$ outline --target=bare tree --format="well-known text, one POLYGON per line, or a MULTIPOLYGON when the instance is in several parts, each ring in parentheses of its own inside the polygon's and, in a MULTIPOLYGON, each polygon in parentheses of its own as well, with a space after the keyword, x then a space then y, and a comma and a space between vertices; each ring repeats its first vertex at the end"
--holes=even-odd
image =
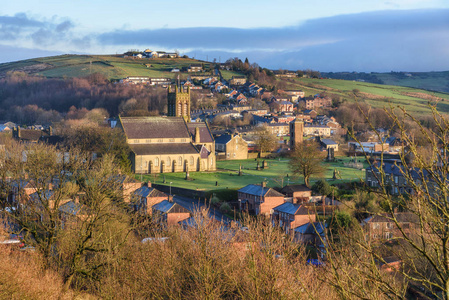
MULTIPOLYGON (((366 211, 374 217, 382 218, 387 227, 382 232, 382 236, 375 237, 369 224, 362 226, 356 225, 352 231, 340 231, 338 243, 328 243, 328 257, 330 265, 329 280, 337 289, 343 298, 353 297, 378 298, 374 293, 365 294, 374 289, 383 297, 404 299, 407 293, 415 297, 443 299, 449 299, 449 204, 448 200, 449 190, 449 162, 447 154, 449 149, 449 121, 446 116, 438 112, 435 107, 431 106, 433 119, 436 125, 434 130, 430 131, 423 127, 418 119, 404 109, 390 109, 386 111, 392 124, 397 128, 401 139, 408 145, 399 155, 400 160, 392 164, 385 161, 383 153, 375 160, 369 160, 367 152, 366 156, 371 165, 366 176, 371 175, 369 185, 381 204, 382 212, 366 211), (410 122, 416 125, 432 152, 422 152, 407 128, 410 122), (390 268, 388 257, 395 257, 398 265, 390 268), (408 159, 410 153, 413 160, 408 159), (387 265, 385 269, 380 265, 387 265)), ((362 113, 366 118, 370 114, 362 113)), ((374 126, 368 122, 375 132, 374 126)))
POLYGON ((310 181, 311 176, 315 176, 323 174, 324 169, 321 163, 323 162, 324 156, 320 150, 318 144, 315 142, 304 141, 304 142, 296 146, 294 151, 291 154, 290 168, 294 174, 304 177, 304 181, 307 187, 311 188, 310 181))
POLYGON ((259 148, 260 155, 265 152, 272 151, 276 146, 277 141, 276 136, 272 133, 270 131, 266 125, 263 126, 258 128, 256 132, 256 143, 258 150, 259 148))

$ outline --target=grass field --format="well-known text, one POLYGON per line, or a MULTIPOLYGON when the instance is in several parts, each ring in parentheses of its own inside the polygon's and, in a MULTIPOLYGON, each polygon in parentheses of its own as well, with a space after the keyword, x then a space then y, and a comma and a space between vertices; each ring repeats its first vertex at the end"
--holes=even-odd
POLYGON ((385 84, 392 85, 396 85, 419 88, 431 90, 441 90, 449 93, 449 72, 447 71, 445 72, 424 72, 410 73, 411 76, 406 76, 401 73, 373 73, 376 77, 382 80, 385 84))
MULTIPOLYGON (((111 80, 117 80, 130 76, 169 77, 176 76, 170 72, 173 68, 182 68, 194 63, 200 63, 197 60, 185 58, 171 59, 149 59, 145 58, 141 59, 135 59, 131 57, 125 58, 121 56, 105 55, 62 55, 60 56, 46 57, 27 60, 12 63, 0 64, 0 72, 6 72, 12 70, 17 70, 52 78, 57 77, 82 77, 97 72, 102 74, 111 80), (39 66, 42 68, 37 68, 33 71, 33 66, 39 66)), ((182 73, 181 77, 188 77, 182 73)), ((204 65, 208 68, 208 62, 204 65)))
POLYGON ((298 78, 293 81, 288 83, 288 88, 299 88, 304 90, 307 96, 326 90, 330 93, 340 95, 350 100, 354 101, 354 97, 352 91, 356 89, 363 93, 364 101, 375 107, 383 108, 391 105, 404 107, 408 111, 414 113, 430 112, 428 105, 428 100, 408 95, 405 93, 413 93, 426 94, 444 99, 438 103, 438 109, 443 112, 449 112, 449 94, 432 92, 408 87, 385 85, 362 82, 333 79, 322 79, 298 78))
MULTIPOLYGON (((269 168, 264 170, 256 170, 257 161, 253 160, 217 161, 217 172, 190 172, 191 181, 185 181, 185 173, 172 173, 160 174, 156 176, 152 175, 143 175, 141 180, 149 180, 154 183, 163 184, 164 178, 167 186, 171 181, 173 187, 179 187, 191 189, 209 190, 222 189, 238 189, 249 184, 258 184, 263 181, 267 181, 267 186, 272 187, 290 184, 300 184, 304 183, 302 178, 293 177, 289 168, 289 160, 284 158, 267 160, 269 168), (242 165, 243 176, 238 176, 239 165, 242 165)), ((322 178, 326 178, 330 184, 353 181, 357 181, 364 178, 364 172, 359 170, 343 166, 345 162, 349 162, 350 158, 344 157, 338 157, 337 162, 322 162, 327 169, 322 178), (342 179, 332 179, 334 169, 339 170, 342 179)), ((313 182, 321 177, 312 178, 313 182)), ((136 179, 140 179, 141 175, 136 175, 136 179)))
POLYGON ((234 71, 222 70, 221 70, 222 77, 226 80, 228 80, 232 78, 232 76, 244 76, 244 74, 234 71))

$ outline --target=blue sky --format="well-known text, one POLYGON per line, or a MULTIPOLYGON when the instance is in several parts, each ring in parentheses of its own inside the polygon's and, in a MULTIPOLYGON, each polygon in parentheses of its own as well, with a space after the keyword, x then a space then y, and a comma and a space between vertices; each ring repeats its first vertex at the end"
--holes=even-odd
POLYGON ((231 57, 246 58, 262 66, 274 69, 317 69, 321 71, 432 71, 449 70, 449 0, 388 0, 384 1, 362 0, 317 0, 239 1, 231 0, 223 2, 195 0, 187 1, 156 1, 136 2, 88 0, 57 1, 41 0, 26 0, 16 3, 9 1, 0 6, 0 62, 4 62, 61 53, 122 53, 129 49, 177 50, 182 53, 199 59, 214 58, 223 61, 231 57))

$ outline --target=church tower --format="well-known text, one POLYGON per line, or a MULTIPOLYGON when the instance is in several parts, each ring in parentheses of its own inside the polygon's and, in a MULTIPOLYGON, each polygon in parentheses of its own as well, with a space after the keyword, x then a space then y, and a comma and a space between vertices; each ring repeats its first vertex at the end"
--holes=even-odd
POLYGON ((303 121, 297 118, 291 122, 290 123, 290 147, 293 151, 295 147, 295 146, 303 142, 304 125, 303 121))
POLYGON ((175 90, 173 92, 171 87, 169 85, 168 92, 168 116, 183 117, 186 122, 190 122, 190 88, 187 88, 187 90, 185 93, 182 87, 175 86, 175 90))

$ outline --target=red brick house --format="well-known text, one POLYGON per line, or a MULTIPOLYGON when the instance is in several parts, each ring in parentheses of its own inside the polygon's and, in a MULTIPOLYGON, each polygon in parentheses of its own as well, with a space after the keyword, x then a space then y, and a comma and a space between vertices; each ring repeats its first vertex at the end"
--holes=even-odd
POLYGON ((116 175, 111 178, 111 180, 115 181, 119 188, 123 197, 123 200, 127 203, 129 203, 131 199, 131 194, 142 186, 141 182, 131 177, 124 175, 116 175))
POLYGON ((316 221, 316 216, 313 210, 313 206, 311 210, 308 206, 303 204, 299 204, 295 203, 286 202, 274 208, 271 217, 271 219, 273 226, 279 226, 287 233, 291 233, 293 229, 299 226, 303 225, 307 223, 316 221))
POLYGON ((182 221, 190 218, 190 212, 185 208, 178 204, 167 200, 165 200, 157 204, 152 207, 152 211, 153 215, 157 218, 160 223, 167 226, 175 225, 182 221))
POLYGON ((250 213, 257 215, 261 214, 269 216, 272 212, 273 208, 280 205, 284 202, 284 195, 278 192, 271 188, 266 187, 265 182, 260 185, 251 184, 244 187, 238 190, 238 198, 239 202, 240 210, 246 210, 250 213))
POLYGON ((310 188, 309 189, 306 185, 300 184, 302 185, 288 185, 284 187, 281 191, 287 197, 291 197, 293 198, 293 202, 297 202, 299 203, 304 202, 308 202, 308 201, 312 195, 312 192, 310 188))
POLYGON ((131 196, 131 205, 135 211, 138 211, 144 214, 152 215, 152 207, 157 204, 165 200, 168 200, 168 195, 152 187, 150 182, 148 185, 145 185, 134 191, 131 196))
MULTIPOLYGON (((403 236, 398 227, 393 220, 391 214, 384 213, 384 214, 372 216, 364 220, 363 224, 367 237, 373 240, 387 240, 403 236)), ((405 234, 410 234, 416 227, 419 221, 418 216, 412 213, 408 212, 396 212, 394 214, 399 225, 403 230, 405 234)))

